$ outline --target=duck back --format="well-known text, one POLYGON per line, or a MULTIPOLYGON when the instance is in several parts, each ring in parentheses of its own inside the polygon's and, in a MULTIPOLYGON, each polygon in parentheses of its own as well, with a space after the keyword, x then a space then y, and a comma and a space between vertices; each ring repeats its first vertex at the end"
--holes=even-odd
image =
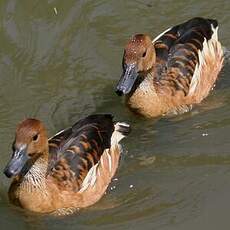
POLYGON ((219 43, 217 34, 218 26, 218 22, 212 19, 194 18, 186 22, 168 29, 155 39, 153 41, 155 47, 157 60, 159 71, 155 78, 159 82, 161 83, 161 87, 165 86, 171 91, 171 95, 177 94, 177 92, 181 92, 185 98, 186 104, 192 104, 201 102, 202 99, 207 96, 213 86, 218 75, 222 67, 223 61, 223 53, 220 42, 219 43))
POLYGON ((72 190, 77 191, 79 190, 84 179, 91 168, 98 163, 99 160, 105 149, 110 148, 111 144, 111 137, 114 130, 114 125, 112 120, 112 116, 108 114, 109 115, 92 115, 85 118, 79 121, 71 127, 67 129, 60 132, 53 137, 49 139, 49 154, 50 152, 49 167, 48 174, 64 189, 68 189, 72 190))

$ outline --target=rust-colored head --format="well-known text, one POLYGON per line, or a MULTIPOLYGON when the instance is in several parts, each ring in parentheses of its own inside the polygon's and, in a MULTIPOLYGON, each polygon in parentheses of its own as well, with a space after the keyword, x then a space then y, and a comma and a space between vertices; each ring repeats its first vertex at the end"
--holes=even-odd
POLYGON ((128 42, 125 48, 124 53, 123 61, 125 65, 134 64, 135 64, 137 68, 137 72, 145 72, 152 68, 154 63, 155 63, 155 50, 151 40, 149 36, 147 35, 142 34, 138 34, 134 36, 128 41, 128 42))
POLYGON ((155 50, 151 40, 149 36, 144 34, 137 34, 130 39, 125 47, 123 59, 123 73, 119 82, 117 86, 117 92, 119 95, 124 94, 126 94, 130 92, 139 74, 140 73, 144 73, 149 71, 153 66, 155 62, 156 58, 155 50))
POLYGON ((44 125, 40 121, 35 119, 29 118, 20 123, 17 127, 16 131, 15 140, 12 147, 13 153, 10 161, 6 167, 4 171, 5 175, 9 177, 18 175, 29 160, 36 160, 38 157, 43 155, 47 157, 48 151, 48 141, 46 131, 44 125))

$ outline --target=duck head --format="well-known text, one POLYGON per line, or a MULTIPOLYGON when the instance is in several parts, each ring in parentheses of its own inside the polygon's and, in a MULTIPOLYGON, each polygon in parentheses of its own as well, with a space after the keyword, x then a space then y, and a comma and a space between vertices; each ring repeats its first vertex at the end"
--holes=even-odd
POLYGON ((150 37, 148 35, 142 34, 137 34, 130 39, 125 47, 123 58, 123 72, 121 77, 117 85, 116 89, 116 93, 119 95, 127 94, 130 93, 138 79, 141 75, 145 77, 145 73, 152 69, 155 63, 156 58, 155 49, 150 37))
POLYGON ((12 147, 13 152, 10 160, 4 170, 4 174, 8 177, 16 176, 22 173, 23 170, 28 172, 29 167, 40 157, 46 155, 48 156, 48 141, 46 132, 45 128, 42 123, 38 120, 34 119, 26 119, 17 126, 15 138, 12 147))

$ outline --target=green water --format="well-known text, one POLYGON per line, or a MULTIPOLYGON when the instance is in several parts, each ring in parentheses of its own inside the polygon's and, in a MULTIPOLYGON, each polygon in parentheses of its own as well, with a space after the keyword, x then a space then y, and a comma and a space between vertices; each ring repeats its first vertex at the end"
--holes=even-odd
POLYGON ((125 108, 122 99, 115 95, 114 88, 121 74, 121 61, 124 44, 131 34, 145 32, 155 36, 170 26, 181 22, 195 16, 217 18, 220 24, 219 37, 225 47, 230 48, 230 0, 208 1, 174 1, 170 0, 154 1, 148 0, 124 1, 86 0, 50 1, 0 0, 0 145, 1 153, 0 164, 1 172, 9 157, 16 124, 26 117, 32 116, 41 119, 46 125, 50 135, 90 113, 109 112, 115 115, 116 120, 132 123, 133 133, 123 142, 125 151, 118 171, 105 196, 95 205, 72 216, 59 218, 34 214, 11 205, 6 197, 10 181, 0 173, 0 229, 36 229, 79 229, 83 230, 112 229, 158 229, 162 230, 229 229, 230 223, 229 215, 230 211, 230 101, 230 59, 226 61, 215 91, 199 106, 190 113, 170 119, 148 120, 135 116, 125 108))

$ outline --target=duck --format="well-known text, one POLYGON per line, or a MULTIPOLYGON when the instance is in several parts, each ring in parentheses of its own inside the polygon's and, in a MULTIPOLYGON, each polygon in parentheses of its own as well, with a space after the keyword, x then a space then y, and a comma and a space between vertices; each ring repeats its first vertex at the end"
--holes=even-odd
POLYGON ((94 204, 105 194, 106 190, 118 167, 120 157, 122 150, 120 142, 130 131, 130 126, 124 122, 114 122, 111 114, 95 114, 84 118, 75 123, 72 127, 67 128, 59 132, 52 137, 48 139, 46 129, 42 122, 34 118, 28 118, 18 124, 12 147, 13 152, 10 160, 4 170, 4 174, 9 178, 13 178, 8 193, 10 202, 22 208, 39 213, 48 213, 58 215, 64 215, 71 214, 80 209, 85 208, 94 204))
POLYGON ((146 34, 136 34, 129 39, 124 49, 122 65, 123 71, 121 77, 116 86, 116 93, 120 96, 125 95, 125 101, 128 107, 133 111, 147 118, 151 118, 181 114, 190 111, 194 105, 198 104, 205 98, 206 98, 215 85, 218 76, 222 68, 224 59, 222 46, 218 38, 218 22, 214 19, 208 19, 197 17, 185 22, 169 28, 152 40, 150 36, 146 34))

